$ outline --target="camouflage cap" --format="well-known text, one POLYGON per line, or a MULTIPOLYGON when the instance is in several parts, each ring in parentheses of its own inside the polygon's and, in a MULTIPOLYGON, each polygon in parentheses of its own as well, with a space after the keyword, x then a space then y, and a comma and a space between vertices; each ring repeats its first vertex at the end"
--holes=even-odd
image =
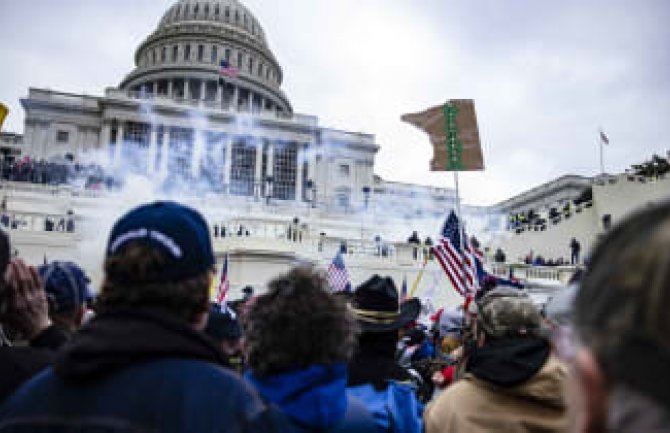
POLYGON ((542 319, 539 311, 527 294, 521 290, 509 288, 498 288, 487 293, 478 304, 478 313, 477 317, 478 327, 488 335, 495 338, 511 337, 522 335, 541 335, 542 319))

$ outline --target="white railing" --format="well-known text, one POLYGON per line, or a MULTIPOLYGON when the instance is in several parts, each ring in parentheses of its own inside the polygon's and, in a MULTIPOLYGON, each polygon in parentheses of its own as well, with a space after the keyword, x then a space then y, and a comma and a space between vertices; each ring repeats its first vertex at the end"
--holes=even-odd
POLYGON ((540 280, 548 282, 559 283, 564 285, 567 284, 572 276, 579 267, 573 266, 558 266, 554 267, 546 266, 537 266, 522 264, 506 264, 494 263, 490 265, 491 271, 494 275, 506 278, 510 275, 510 268, 514 277, 523 281, 536 280, 540 280))

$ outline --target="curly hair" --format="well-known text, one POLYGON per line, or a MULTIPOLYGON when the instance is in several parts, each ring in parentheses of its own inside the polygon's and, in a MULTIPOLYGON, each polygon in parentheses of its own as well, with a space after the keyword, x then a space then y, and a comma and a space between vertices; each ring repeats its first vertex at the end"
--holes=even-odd
POLYGON ((250 366, 256 375, 264 376, 307 367, 316 364, 330 364, 336 362, 347 362, 353 354, 359 330, 357 322, 346 306, 344 300, 331 294, 324 276, 310 267, 297 267, 269 282, 269 292, 256 298, 246 318, 246 350, 250 366))
POLYGON ((96 300, 96 311, 101 312, 116 307, 151 307, 163 309, 191 323, 195 322, 200 314, 209 309, 209 289, 212 276, 208 272, 186 280, 165 282, 160 283, 152 281, 152 277, 158 274, 165 267, 166 257, 164 253, 141 242, 136 242, 125 248, 122 254, 118 254, 107 258, 104 263, 105 277, 100 294, 96 300))

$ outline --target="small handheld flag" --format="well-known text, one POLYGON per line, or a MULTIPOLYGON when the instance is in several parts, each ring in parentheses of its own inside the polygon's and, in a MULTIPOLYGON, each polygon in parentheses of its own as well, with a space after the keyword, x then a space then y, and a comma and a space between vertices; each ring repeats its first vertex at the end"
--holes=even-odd
POLYGON ((219 284, 216 293, 216 303, 220 305, 222 308, 225 307, 226 295, 229 290, 230 284, 228 277, 228 255, 226 254, 220 277, 219 284))
POLYGON ((401 290, 400 298, 400 302, 402 302, 408 299, 408 293, 407 280, 406 276, 404 276, 401 290))
POLYGON ((351 292, 351 284, 349 280, 349 276, 341 253, 339 250, 330 265, 327 272, 327 279, 332 292, 351 292))

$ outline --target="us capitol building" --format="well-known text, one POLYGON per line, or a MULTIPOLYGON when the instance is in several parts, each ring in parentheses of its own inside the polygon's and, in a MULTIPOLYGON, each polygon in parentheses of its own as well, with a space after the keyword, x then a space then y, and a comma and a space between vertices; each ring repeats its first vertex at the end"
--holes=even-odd
MULTIPOLYGON (((306 261, 326 267, 342 244, 347 246, 345 260, 354 285, 375 272, 393 275, 399 287, 405 277, 411 282, 421 266, 423 250, 407 244, 407 237, 417 229, 422 241, 429 236, 435 239, 440 225, 455 199, 453 190, 385 181, 374 174, 375 157, 380 147, 373 135, 320 127, 317 116, 297 114, 281 87, 284 77, 280 63, 271 50, 263 27, 249 10, 237 0, 180 0, 167 10, 154 31, 136 48, 135 67, 116 87, 106 89, 103 96, 82 95, 32 88, 21 102, 25 112, 24 134, 2 134, 3 153, 14 152, 16 161, 27 156, 34 160, 62 160, 67 157, 82 165, 94 161, 119 176, 130 180, 122 191, 86 189, 80 186, 48 186, 6 181, 2 186, 12 224, 12 239, 19 253, 33 262, 68 258, 81 261, 99 282, 103 246, 109 225, 125 210, 141 201, 164 197, 146 192, 157 185, 170 186, 176 198, 200 209, 209 219, 219 262, 229 255, 231 283, 236 290, 246 283, 262 287, 268 279, 297 261, 306 261), (44 231, 45 220, 74 219, 75 233, 44 231), (221 72, 222 60, 230 66, 226 74, 221 72)), ((448 285, 438 266, 429 265, 425 282, 448 285)))

